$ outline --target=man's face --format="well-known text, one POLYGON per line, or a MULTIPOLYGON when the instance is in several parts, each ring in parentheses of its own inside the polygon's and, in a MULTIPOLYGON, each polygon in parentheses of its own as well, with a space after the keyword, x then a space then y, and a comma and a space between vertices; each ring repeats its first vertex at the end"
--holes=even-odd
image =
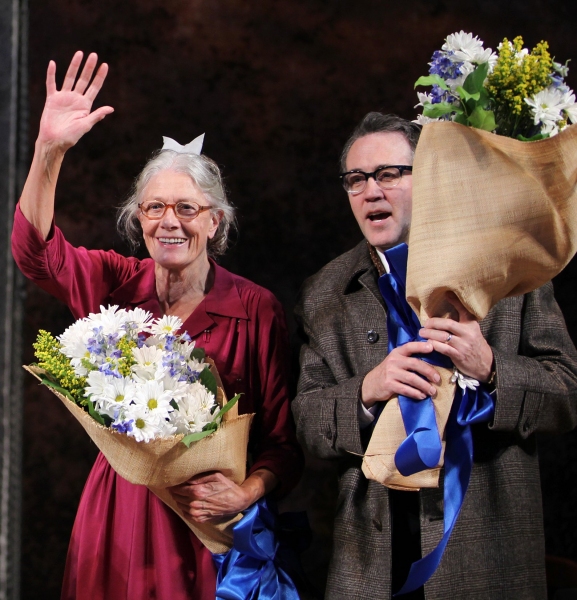
MULTIPOLYGON (((373 178, 369 178, 364 191, 356 195, 348 194, 352 210, 363 234, 370 244, 381 250, 390 248, 402 242, 407 242, 410 227, 412 203, 412 176, 410 172, 405 172, 397 186, 390 189, 381 189, 373 178)), ((346 170, 360 169, 365 172, 373 172, 379 167, 385 165, 413 165, 413 160, 410 145, 403 134, 398 132, 381 132, 367 135, 355 141, 351 147, 346 160, 346 170)))

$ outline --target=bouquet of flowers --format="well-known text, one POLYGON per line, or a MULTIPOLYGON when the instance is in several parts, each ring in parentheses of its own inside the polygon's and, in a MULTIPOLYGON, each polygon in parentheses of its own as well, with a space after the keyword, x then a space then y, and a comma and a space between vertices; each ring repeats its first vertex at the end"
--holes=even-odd
MULTIPOLYGON (((77 321, 57 338, 42 330, 34 346, 38 364, 25 367, 53 391, 79 421, 118 474, 134 484, 145 485, 179 514, 175 504, 166 488, 181 483, 198 473, 217 469, 240 485, 245 476, 248 435, 252 415, 238 415, 238 395, 227 402, 216 370, 201 348, 196 348, 186 333, 178 333, 183 323, 176 317, 168 315, 154 321, 151 314, 139 309, 127 310, 112 306, 77 321)), ((186 523, 212 552, 225 552, 232 544, 232 525, 240 516, 220 525, 186 523)))
POLYGON ((182 441, 187 445, 215 431, 223 415, 239 400, 237 395, 224 407, 219 410, 216 401, 217 385, 202 348, 195 348, 187 333, 177 334, 182 324, 178 317, 168 316, 152 321, 152 314, 137 308, 130 311, 111 306, 77 321, 57 338, 44 331, 40 331, 35 347, 39 367, 45 370, 47 384, 87 410, 96 421, 105 426, 143 442, 176 434, 187 434, 182 441))
POLYGON ((423 112, 416 121, 423 124, 440 120, 451 121, 525 141, 537 140, 552 136, 563 130, 568 124, 577 122, 577 106, 574 93, 566 84, 564 80, 568 73, 568 67, 553 60, 549 54, 547 41, 540 41, 531 52, 523 46, 523 40, 519 35, 511 42, 506 38, 498 45, 498 55, 489 48, 485 49, 482 41, 472 34, 461 31, 448 36, 440 50, 434 52, 428 75, 417 80, 415 86, 432 86, 431 93, 418 93, 419 105, 423 107, 423 112))
MULTIPOLYGON (((454 307, 447 301, 448 294, 455 294, 466 309, 480 321, 503 298, 531 292, 557 275, 577 252, 577 128, 569 124, 577 120, 577 107, 574 94, 563 82, 568 68, 552 61, 545 41, 529 52, 520 38, 502 41, 496 55, 471 33, 458 32, 447 37, 440 51, 434 52, 429 75, 418 80, 416 85, 433 86, 429 94, 418 93, 423 112, 417 120, 424 125, 414 156, 412 216, 406 276, 406 299, 422 324, 430 317, 456 317, 454 307)), ((447 419, 455 396, 455 380, 447 369, 432 408, 443 449, 438 465, 407 476, 401 475, 395 463, 396 451, 408 436, 397 399, 387 402, 376 425, 364 458, 364 474, 390 487, 413 489, 438 486, 439 469, 443 466, 447 419)))

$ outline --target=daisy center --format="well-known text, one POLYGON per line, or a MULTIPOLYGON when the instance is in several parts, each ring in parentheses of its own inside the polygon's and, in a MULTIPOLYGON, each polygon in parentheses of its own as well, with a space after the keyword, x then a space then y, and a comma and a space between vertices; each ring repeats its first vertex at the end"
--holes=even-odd
POLYGON ((149 399, 148 404, 147 402, 149 408, 152 410, 157 408, 158 406, 158 402, 156 399, 152 398, 153 399, 149 399))
POLYGON ((115 402, 123 402, 124 398, 124 396, 122 395, 117 395, 115 398, 115 402))
POLYGON ((140 418, 137 418, 135 422, 135 426, 140 429, 144 429, 146 424, 145 423, 144 419, 140 418))

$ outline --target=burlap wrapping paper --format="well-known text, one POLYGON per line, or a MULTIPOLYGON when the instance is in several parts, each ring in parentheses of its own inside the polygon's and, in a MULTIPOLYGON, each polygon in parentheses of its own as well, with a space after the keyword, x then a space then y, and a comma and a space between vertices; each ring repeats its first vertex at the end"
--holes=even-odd
MULTIPOLYGON (((406 288, 408 301, 423 324, 431 316, 457 316, 445 297, 449 291, 454 292, 466 308, 480 321, 500 299, 529 292, 549 281, 565 267, 577 250, 577 126, 570 126, 554 137, 534 142, 523 142, 450 122, 436 122, 424 126, 415 154, 413 174, 413 201, 406 288)), ((394 464, 394 453, 406 435, 396 397, 388 401, 376 425, 363 461, 363 471, 367 477, 392 488, 417 491, 420 487, 437 487, 442 458, 437 468, 406 477, 401 476, 394 464)), ((444 372, 434 404, 438 427, 443 440, 454 393, 454 386, 444 372)))
MULTIPOLYGON (((214 553, 224 553, 232 547, 232 527, 241 518, 241 514, 220 523, 192 523, 184 519, 166 488, 184 482, 194 475, 209 471, 219 471, 239 485, 244 481, 246 473, 247 447, 252 414, 238 415, 238 404, 225 414, 221 424, 216 432, 194 443, 188 449, 181 441, 184 435, 173 436, 169 438, 152 440, 148 443, 138 442, 133 438, 100 425, 87 412, 54 389, 49 388, 63 403, 79 422, 116 472, 130 483, 146 486, 177 513, 207 548, 214 553)), ((210 366, 218 381, 217 403, 221 406, 227 401, 216 369, 210 366)), ((39 380, 42 370, 36 367, 23 366, 39 380)))
POLYGON ((556 136, 536 142, 523 142, 449 122, 425 124, 414 158, 412 219, 410 232, 407 283, 407 299, 423 323, 428 317, 452 314, 452 307, 445 299, 447 291, 453 291, 468 310, 480 321, 500 299, 530 292, 550 280, 564 268, 577 250, 577 127, 571 126, 556 136))

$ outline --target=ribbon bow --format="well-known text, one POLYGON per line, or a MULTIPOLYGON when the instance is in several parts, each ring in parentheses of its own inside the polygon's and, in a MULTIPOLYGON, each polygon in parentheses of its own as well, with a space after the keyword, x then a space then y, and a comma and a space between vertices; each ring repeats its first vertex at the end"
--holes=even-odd
POLYGON ((178 153, 184 153, 200 155, 202 150, 205 134, 203 133, 187 144, 183 146, 171 138, 163 136, 163 145, 162 150, 170 150, 174 151, 178 153))
MULTIPOLYGON (((481 384, 474 389, 464 386, 457 386, 452 407, 447 424, 446 435, 444 493, 444 535, 434 550, 411 566, 406 582, 394 597, 413 591, 424 585, 437 569, 461 509, 469 483, 473 460, 473 444, 471 424, 491 421, 494 413, 494 402, 492 397, 481 384)), ((395 463, 401 474, 408 475, 437 466, 442 452, 441 439, 436 422, 433 403, 430 397, 422 401, 416 401, 407 397, 399 396, 399 404, 407 435, 395 454, 395 463)), ((384 252, 392 272, 379 277, 379 288, 387 306, 387 327, 389 338, 389 351, 410 341, 426 341, 417 334, 421 326, 416 315, 405 299, 405 289, 408 248, 404 243, 384 252)), ((434 352, 427 355, 416 355, 431 364, 450 368, 452 364, 448 358, 438 353, 434 352)))
POLYGON ((280 567, 277 555, 279 544, 274 534, 275 518, 267 506, 266 501, 263 497, 248 509, 241 520, 233 528, 233 547, 228 553, 212 555, 218 569, 217 579, 216 600, 298 600, 299 596, 295 586, 288 574, 280 567))

